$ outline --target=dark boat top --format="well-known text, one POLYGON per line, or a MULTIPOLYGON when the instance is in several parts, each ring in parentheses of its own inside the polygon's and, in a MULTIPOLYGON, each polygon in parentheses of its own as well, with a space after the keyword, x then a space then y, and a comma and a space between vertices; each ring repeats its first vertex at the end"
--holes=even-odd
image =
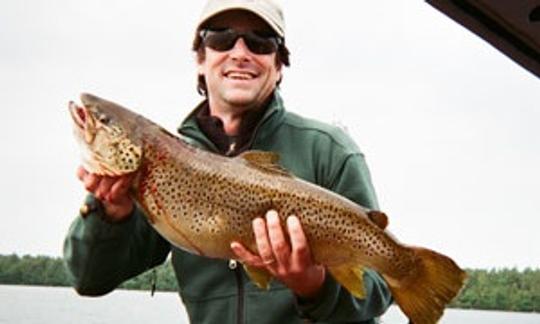
POLYGON ((509 57, 514 61, 540 78, 540 0, 425 0, 431 5, 476 34, 509 57))

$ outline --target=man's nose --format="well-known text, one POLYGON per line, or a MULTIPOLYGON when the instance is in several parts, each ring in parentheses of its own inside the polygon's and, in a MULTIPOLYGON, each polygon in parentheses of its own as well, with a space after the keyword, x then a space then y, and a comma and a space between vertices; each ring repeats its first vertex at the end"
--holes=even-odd
POLYGON ((230 54, 233 59, 244 59, 248 57, 252 54, 242 37, 240 37, 240 39, 239 37, 231 50, 230 49, 230 54))

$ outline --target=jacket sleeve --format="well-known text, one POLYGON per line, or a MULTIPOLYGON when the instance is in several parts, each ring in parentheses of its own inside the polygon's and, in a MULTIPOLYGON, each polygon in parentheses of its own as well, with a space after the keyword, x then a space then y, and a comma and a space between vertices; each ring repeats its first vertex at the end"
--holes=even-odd
POLYGON ((99 201, 89 194, 85 201, 88 206, 93 206, 92 211, 84 218, 79 215, 73 222, 64 241, 64 260, 71 280, 76 291, 82 295, 96 296, 105 294, 111 291, 124 281, 141 273, 163 262, 166 258, 171 246, 156 232, 150 227, 141 211, 136 208, 131 216, 127 221, 117 224, 110 224, 104 220, 104 212, 99 201))
MULTIPOLYGON (((298 309, 303 317, 318 321, 343 323, 350 322, 373 323, 373 319, 382 315, 388 308, 393 300, 390 292, 386 284, 379 274, 367 268, 364 274, 364 281, 366 292, 366 299, 356 299, 344 288, 328 275, 317 298, 310 300, 297 299, 298 309)), ((338 171, 332 182, 330 189, 352 200, 365 207, 376 209, 378 205, 368 169, 363 156, 360 152, 348 156, 338 171)))

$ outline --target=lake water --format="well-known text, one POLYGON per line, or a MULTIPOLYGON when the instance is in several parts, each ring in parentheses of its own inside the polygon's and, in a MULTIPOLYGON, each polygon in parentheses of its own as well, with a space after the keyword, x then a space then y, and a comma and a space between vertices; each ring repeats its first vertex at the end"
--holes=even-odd
MULTIPOLYGON (((46 323, 61 324, 106 324, 110 323, 119 324, 125 323, 134 324, 165 323, 187 324, 188 320, 179 296, 175 293, 156 292, 153 298, 148 291, 132 291, 118 290, 105 296, 96 298, 80 297, 70 288, 61 288, 0 285, 0 324, 42 324, 46 323)), ((440 323, 445 324, 464 324, 468 323, 481 324, 540 324, 540 314, 518 313, 491 311, 461 310, 447 309, 440 323)), ((397 307, 392 306, 383 319, 383 323, 392 324, 401 324, 408 322, 397 307)))

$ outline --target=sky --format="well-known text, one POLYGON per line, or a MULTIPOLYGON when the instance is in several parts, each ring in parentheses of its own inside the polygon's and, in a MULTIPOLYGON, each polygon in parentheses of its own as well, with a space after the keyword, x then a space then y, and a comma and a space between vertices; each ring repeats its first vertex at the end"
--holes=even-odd
MULTIPOLYGON (((333 1, 332 6, 320 1, 282 1, 287 23, 286 40, 291 53, 291 67, 285 70, 281 90, 288 110, 316 119, 345 126, 365 154, 382 209, 389 217, 389 230, 404 243, 431 248, 450 256, 465 268, 540 267, 540 202, 539 198, 540 166, 540 84, 538 79, 479 38, 422 1, 333 1)), ((194 56, 190 48, 196 22, 204 1, 81 0, 21 1, 0 1, 0 96, 2 120, 0 131, 1 208, 0 254, 62 255, 63 239, 81 204, 85 193, 75 175, 79 157, 67 108, 68 100, 77 100, 80 92, 89 92, 119 103, 146 116, 172 131, 202 98, 195 92, 196 74, 194 56)))

